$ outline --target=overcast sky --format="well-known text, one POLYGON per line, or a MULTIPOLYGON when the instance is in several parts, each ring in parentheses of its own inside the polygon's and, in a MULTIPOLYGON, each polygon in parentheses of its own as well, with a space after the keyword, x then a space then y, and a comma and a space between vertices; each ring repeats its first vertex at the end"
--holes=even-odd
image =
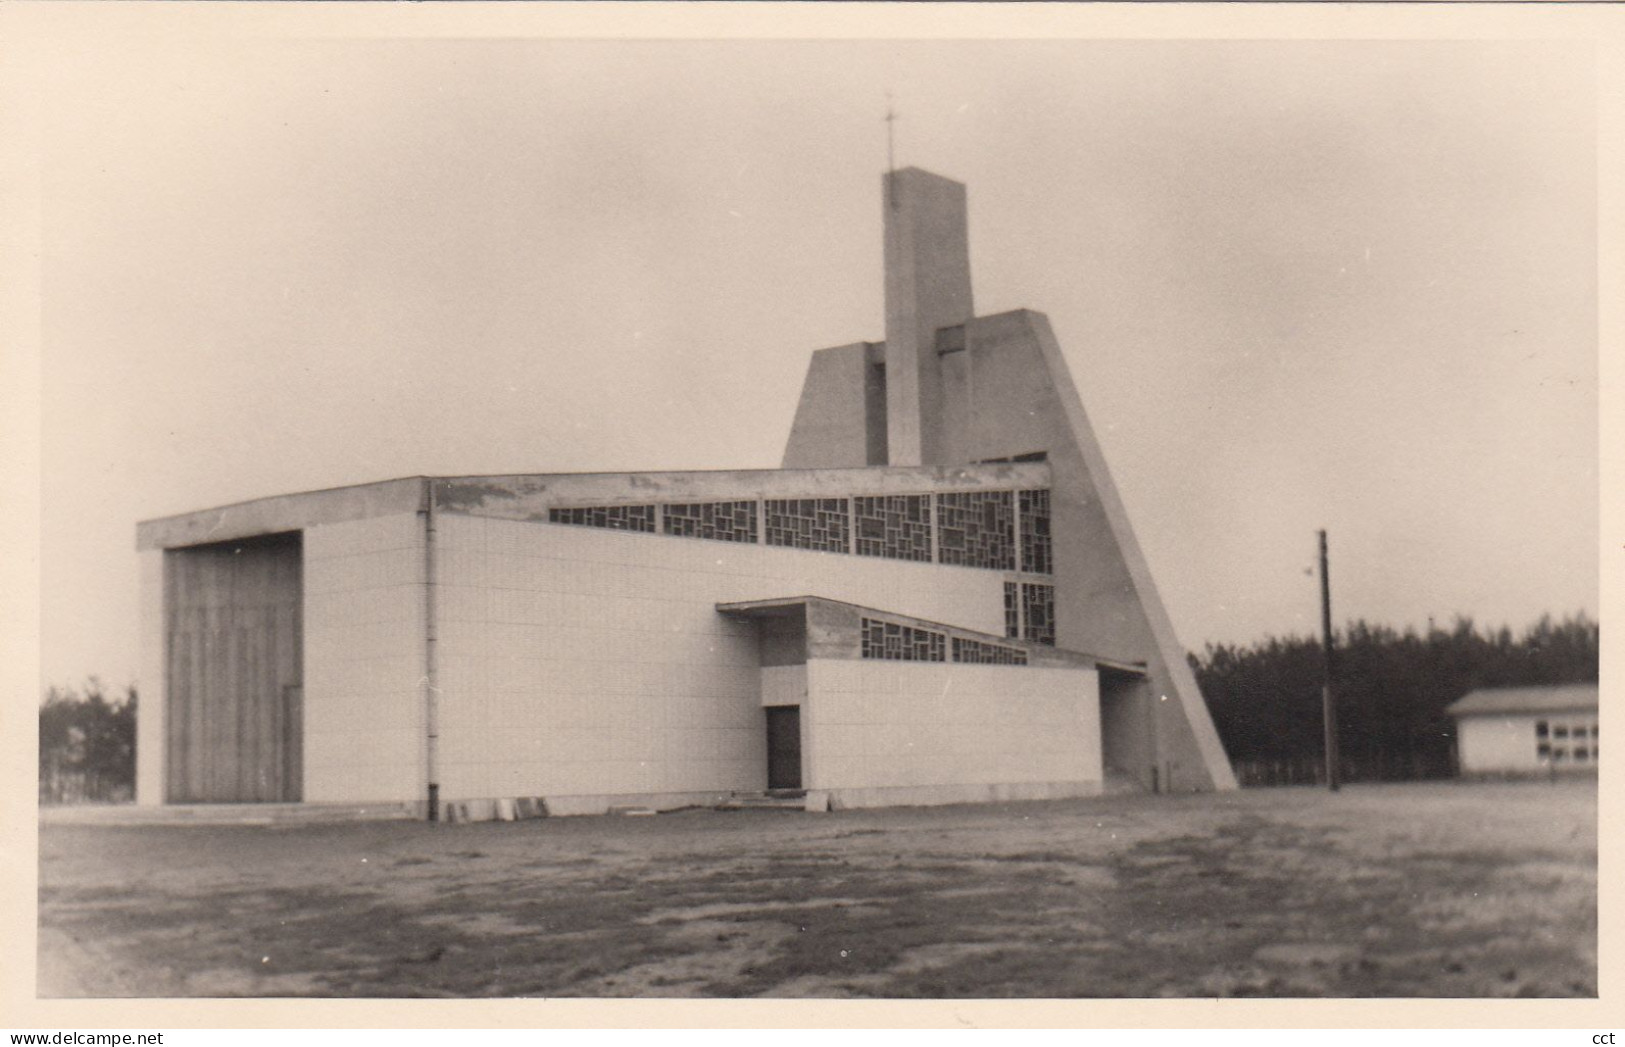
POLYGON ((1597 612, 1597 302, 1593 68, 1586 48, 1518 42, 627 42, 218 39, 210 48, 157 47, 145 40, 56 62, 48 82, 44 177, 43 677, 51 683, 135 677, 136 520, 273 494, 417 474, 776 467, 811 349, 883 337, 880 197, 887 90, 899 109, 897 158, 968 183, 977 313, 1035 308, 1053 323, 1180 638, 1189 648, 1316 628, 1315 529, 1331 531, 1335 616, 1422 627, 1460 615, 1520 628, 1544 613, 1597 612))

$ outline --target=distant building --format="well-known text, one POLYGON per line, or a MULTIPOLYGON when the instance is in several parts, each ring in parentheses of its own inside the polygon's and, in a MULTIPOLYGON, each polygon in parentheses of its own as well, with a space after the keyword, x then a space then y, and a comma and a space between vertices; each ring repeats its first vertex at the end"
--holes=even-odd
POLYGON ((1596 769, 1599 758, 1599 689, 1597 683, 1545 686, 1493 688, 1472 691, 1445 710, 1457 720, 1458 758, 1462 774, 1508 774, 1596 769))
POLYGON ((1095 795, 1112 784, 1149 791, 1235 789, 1234 777, 1158 595, 1048 320, 1027 310, 977 317, 972 309, 964 185, 912 168, 885 176, 885 338, 814 352, 780 470, 413 478, 260 500, 141 523, 144 702, 140 705, 138 795, 141 804, 242 802, 409 803, 439 815, 449 802, 488 812, 540 798, 553 813, 592 813, 629 805, 667 808, 771 789, 803 791, 809 808, 1095 795))

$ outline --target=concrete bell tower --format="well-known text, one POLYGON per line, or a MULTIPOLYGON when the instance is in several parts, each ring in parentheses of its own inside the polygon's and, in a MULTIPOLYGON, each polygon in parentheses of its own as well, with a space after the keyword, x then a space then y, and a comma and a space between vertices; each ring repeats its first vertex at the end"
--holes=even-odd
POLYGON ((938 329, 963 325, 974 317, 968 246, 966 189, 965 184, 913 167, 887 173, 884 208, 885 337, 884 348, 888 463, 895 466, 943 464, 942 391, 937 340, 938 329))

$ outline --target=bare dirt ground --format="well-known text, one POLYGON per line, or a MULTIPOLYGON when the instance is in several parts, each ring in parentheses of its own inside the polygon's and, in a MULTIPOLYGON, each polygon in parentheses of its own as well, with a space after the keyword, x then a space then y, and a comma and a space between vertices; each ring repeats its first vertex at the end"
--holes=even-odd
POLYGON ((1596 996, 1596 782, 1555 783, 1352 786, 1337 794, 1308 789, 1263 789, 1219 796, 1120 796, 1078 801, 814 814, 770 810, 690 811, 640 818, 585 818, 455 826, 396 823, 283 827, 122 827, 54 825, 41 827, 41 996, 800 996, 829 997, 1596 996))

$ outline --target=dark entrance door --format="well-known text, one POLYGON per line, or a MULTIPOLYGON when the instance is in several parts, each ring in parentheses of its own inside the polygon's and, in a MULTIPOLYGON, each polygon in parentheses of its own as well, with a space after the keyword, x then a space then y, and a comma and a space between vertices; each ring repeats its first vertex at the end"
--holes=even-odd
POLYGON ((801 767, 800 706, 766 707, 768 764, 767 777, 769 789, 798 789, 802 788, 801 767))

